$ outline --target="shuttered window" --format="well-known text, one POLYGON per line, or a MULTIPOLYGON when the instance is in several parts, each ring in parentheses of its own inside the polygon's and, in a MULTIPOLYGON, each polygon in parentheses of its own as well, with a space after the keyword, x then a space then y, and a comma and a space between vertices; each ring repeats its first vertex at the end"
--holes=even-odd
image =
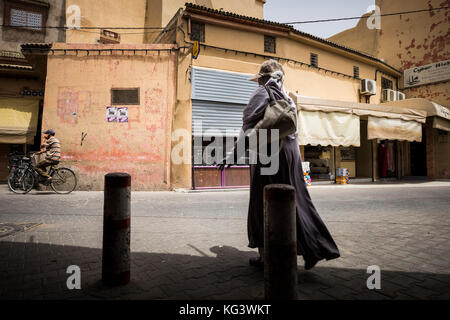
POLYGON ((205 41, 205 24, 192 22, 191 27, 191 35, 190 37, 192 41, 206 42, 205 41))
POLYGON ((359 68, 358 66, 354 66, 353 69, 353 74, 354 78, 360 79, 359 78, 359 68))
POLYGON ((202 135, 207 136, 237 136, 242 126, 242 121, 243 111, 258 84, 247 79, 252 75, 204 68, 192 68, 192 105, 193 135, 198 136, 202 135))
POLYGON ((45 29, 41 28, 46 24, 48 13, 49 4, 42 1, 39 2, 35 1, 4 1, 4 25, 10 27, 14 27, 27 30, 31 30, 40 32, 45 34, 45 29))
POLYGON ((274 37, 265 35, 264 38, 264 52, 272 53, 276 53, 276 38, 274 37))
POLYGON ((392 80, 387 79, 383 77, 381 78, 382 88, 383 89, 393 89, 393 84, 392 80))
POLYGON ((31 29, 40 30, 42 25, 42 14, 38 13, 30 12, 28 12, 24 10, 15 9, 11 9, 10 18, 10 25, 12 26, 16 26, 25 27, 31 29))
POLYGON ((318 55, 313 53, 311 53, 310 56, 310 62, 311 66, 316 67, 318 67, 318 55))

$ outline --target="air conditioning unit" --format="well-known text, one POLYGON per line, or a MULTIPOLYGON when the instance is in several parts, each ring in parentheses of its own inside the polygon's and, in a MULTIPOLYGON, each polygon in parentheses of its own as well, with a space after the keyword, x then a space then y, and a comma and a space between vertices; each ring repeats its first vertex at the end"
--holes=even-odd
POLYGON ((397 99, 397 92, 393 90, 389 89, 383 89, 382 92, 382 101, 385 102, 396 101, 397 99))
POLYGON ((375 95, 376 93, 376 83, 374 80, 366 79, 361 79, 361 90, 360 90, 362 95, 375 95))
POLYGON ((397 94, 396 96, 397 100, 404 100, 406 99, 406 95, 403 93, 399 91, 397 91, 396 94, 397 94))

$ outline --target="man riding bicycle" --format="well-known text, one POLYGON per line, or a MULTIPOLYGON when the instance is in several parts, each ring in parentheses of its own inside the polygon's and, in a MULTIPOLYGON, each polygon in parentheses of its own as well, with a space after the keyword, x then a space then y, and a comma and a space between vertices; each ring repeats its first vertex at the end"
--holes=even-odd
POLYGON ((51 181, 52 179, 47 172, 47 167, 58 164, 60 159, 60 143, 58 139, 54 137, 56 132, 51 129, 47 129, 43 134, 45 141, 41 145, 41 150, 35 154, 41 154, 45 152, 46 154, 45 159, 40 161, 35 167, 35 169, 41 176, 45 177, 47 182, 51 181))

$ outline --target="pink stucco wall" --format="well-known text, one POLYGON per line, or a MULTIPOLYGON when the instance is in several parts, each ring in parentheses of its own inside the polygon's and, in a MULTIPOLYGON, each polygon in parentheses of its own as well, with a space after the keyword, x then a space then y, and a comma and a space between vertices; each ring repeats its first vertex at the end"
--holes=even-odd
POLYGON ((109 172, 126 172, 132 175, 132 190, 162 190, 170 188, 170 138, 175 91, 175 53, 150 51, 146 53, 142 51, 119 51, 89 52, 81 51, 77 53, 71 49, 155 49, 159 48, 168 49, 172 45, 116 45, 54 44, 52 49, 65 49, 69 51, 56 51, 48 56, 47 76, 44 101, 43 128, 53 128, 62 145, 62 165, 71 167, 78 175, 80 190, 103 190, 104 175, 109 172), (114 105, 128 108, 128 122, 106 122, 106 108, 111 105, 111 88, 140 88, 139 105, 114 105))

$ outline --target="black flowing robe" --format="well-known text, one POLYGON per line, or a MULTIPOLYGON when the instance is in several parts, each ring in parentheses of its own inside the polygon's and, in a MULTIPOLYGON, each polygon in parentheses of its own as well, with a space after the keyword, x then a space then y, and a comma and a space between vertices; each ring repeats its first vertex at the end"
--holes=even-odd
MULTIPOLYGON (((250 248, 264 247, 264 212, 263 189, 267 184, 287 184, 293 186, 296 191, 297 255, 302 255, 305 262, 305 269, 310 269, 319 261, 323 259, 329 260, 340 257, 339 251, 333 239, 315 208, 305 184, 297 135, 293 134, 288 137, 279 154, 279 171, 273 175, 261 175, 261 166, 269 167, 271 164, 263 165, 259 162, 250 165, 250 196, 248 214, 248 236, 250 248)), ((270 98, 264 87, 260 85, 253 94, 243 113, 243 131, 250 129, 264 116, 264 112, 270 98)), ((268 85, 277 100, 285 98, 282 91, 278 88, 277 84, 269 81, 268 85)))

